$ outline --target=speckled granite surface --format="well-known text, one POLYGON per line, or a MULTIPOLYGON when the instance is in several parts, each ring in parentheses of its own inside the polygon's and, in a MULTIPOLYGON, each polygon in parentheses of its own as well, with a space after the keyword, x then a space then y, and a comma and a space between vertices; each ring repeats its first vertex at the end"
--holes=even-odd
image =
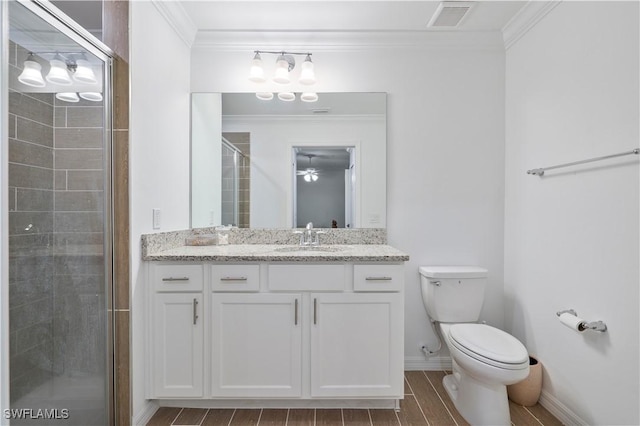
POLYGON ((213 234, 217 231, 213 228, 201 228, 197 229, 142 235, 142 260, 153 261, 287 261, 295 262, 300 261, 338 261, 342 262, 363 261, 409 261, 408 255, 386 244, 386 230, 378 228, 372 229, 318 229, 327 233, 320 235, 321 247, 299 248, 299 235, 293 233, 294 229, 232 229, 228 231, 229 245, 206 246, 185 246, 185 238, 200 234, 213 234))
MULTIPOLYGON (((228 231, 229 245, 297 245, 299 241, 299 235, 294 234, 292 229, 259 229, 235 228, 228 231)), ((322 245, 385 245, 387 240, 386 228, 328 229, 317 229, 327 233, 320 235, 320 241, 322 245)), ((178 248, 184 247, 186 238, 195 234, 212 234, 216 232, 214 228, 199 228, 197 229, 149 234, 142 235, 141 241, 142 247, 142 256, 145 261, 150 255, 178 248)))
POLYGON ((149 261, 216 261, 229 262, 252 261, 287 262, 311 262, 315 261, 328 262, 334 261, 343 262, 356 262, 377 261, 398 262, 410 260, 408 255, 388 245, 376 244, 342 245, 325 245, 317 247, 303 248, 293 245, 267 244, 233 244, 220 246, 183 246, 162 251, 147 253, 142 259, 149 261))

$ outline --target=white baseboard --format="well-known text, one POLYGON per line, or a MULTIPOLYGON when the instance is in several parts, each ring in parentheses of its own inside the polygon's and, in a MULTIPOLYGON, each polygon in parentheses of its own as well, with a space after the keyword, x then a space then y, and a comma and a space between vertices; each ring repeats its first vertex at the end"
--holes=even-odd
POLYGON ((539 403, 546 409, 564 425, 573 426, 585 425, 588 423, 583 420, 575 413, 567 407, 551 394, 543 389, 540 396, 539 403))
POLYGON ((132 424, 135 426, 141 426, 146 425, 157 410, 159 406, 155 401, 147 400, 144 407, 137 415, 132 418, 132 424))
POLYGON ((421 356, 416 357, 405 357, 404 362, 404 370, 409 371, 424 370, 428 371, 451 370, 452 366, 451 358, 447 356, 446 357, 440 356, 436 356, 428 358, 421 356))

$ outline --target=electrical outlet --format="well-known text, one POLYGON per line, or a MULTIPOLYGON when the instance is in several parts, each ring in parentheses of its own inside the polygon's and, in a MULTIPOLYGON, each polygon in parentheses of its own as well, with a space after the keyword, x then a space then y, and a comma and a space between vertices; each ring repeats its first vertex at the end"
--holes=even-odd
POLYGON ((161 227, 161 210, 154 207, 153 212, 153 216, 152 225, 153 229, 160 229, 161 227))

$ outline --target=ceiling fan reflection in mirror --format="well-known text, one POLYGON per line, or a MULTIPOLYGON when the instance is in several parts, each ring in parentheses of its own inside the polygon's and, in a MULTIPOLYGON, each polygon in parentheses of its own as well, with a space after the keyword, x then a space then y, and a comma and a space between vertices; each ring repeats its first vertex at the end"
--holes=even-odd
POLYGON ((296 171, 297 175, 303 176, 303 179, 307 182, 313 182, 317 181, 319 177, 318 174, 319 170, 312 167, 311 162, 313 157, 317 156, 313 154, 301 154, 309 158, 309 166, 305 169, 296 171))

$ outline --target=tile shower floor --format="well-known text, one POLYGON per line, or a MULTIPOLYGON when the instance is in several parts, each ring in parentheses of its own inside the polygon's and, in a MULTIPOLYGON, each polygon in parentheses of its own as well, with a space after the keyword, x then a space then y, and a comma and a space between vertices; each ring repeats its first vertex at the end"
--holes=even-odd
MULTIPOLYGON (((394 425, 469 425, 454 408, 442 385, 442 379, 446 373, 441 371, 406 371, 405 376, 405 398, 401 402, 401 411, 397 413, 393 409, 374 410, 360 409, 202 409, 161 407, 146 425, 151 426, 192 425, 213 426, 224 425, 253 426, 257 425, 264 426, 309 426, 394 425)), ((561 423, 539 404, 532 407, 523 407, 510 402, 510 408, 512 424, 518 426, 562 425, 561 423)))

